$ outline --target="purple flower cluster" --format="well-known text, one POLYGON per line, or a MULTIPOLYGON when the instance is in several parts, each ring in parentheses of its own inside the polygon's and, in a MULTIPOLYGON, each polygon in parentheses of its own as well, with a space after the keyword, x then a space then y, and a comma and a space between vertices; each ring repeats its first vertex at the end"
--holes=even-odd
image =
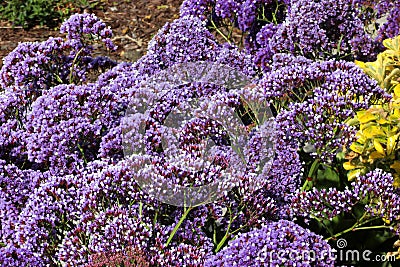
POLYGON ((177 63, 203 61, 209 61, 221 64, 226 64, 231 67, 240 69, 245 75, 254 75, 254 67, 250 56, 240 51, 237 47, 228 45, 220 45, 212 34, 206 29, 206 23, 193 16, 189 15, 181 18, 171 23, 167 23, 155 36, 149 44, 148 49, 148 53, 136 65, 136 69, 140 70, 142 75, 146 74, 151 75, 158 71, 172 66, 177 63))
POLYGON ((354 115, 355 111, 367 108, 379 98, 391 98, 379 86, 352 63, 332 60, 320 62, 316 62, 302 57, 295 57, 289 54, 277 54, 273 57, 274 62, 270 71, 260 80, 254 97, 265 97, 273 102, 276 109, 281 112, 277 117, 281 129, 286 129, 282 136, 288 135, 298 140, 301 145, 309 144, 313 146, 313 155, 328 161, 336 155, 337 149, 352 142, 354 138, 353 129, 346 124, 346 120, 354 115))
MULTIPOLYGON (((134 246, 145 252, 147 261, 154 264, 161 262, 164 267, 188 264, 202 265, 208 253, 212 252, 213 242, 204 232, 209 214, 220 206, 211 206, 205 209, 194 209, 172 238, 168 248, 165 244, 170 233, 183 214, 183 209, 173 208, 170 216, 165 216, 171 208, 156 202, 139 189, 134 179, 138 174, 134 173, 130 162, 122 159, 122 132, 120 120, 128 104, 140 98, 139 92, 143 79, 177 62, 189 61, 190 50, 184 50, 205 28, 195 18, 184 18, 172 24, 172 33, 161 32, 153 39, 148 55, 134 64, 121 64, 100 76, 96 83, 83 85, 65 84, 52 86, 32 99, 28 109, 24 109, 20 128, 16 127, 14 131, 22 135, 18 149, 24 156, 24 162, 10 169, 21 179, 15 190, 10 176, 4 176, 4 183, 10 188, 2 198, 4 205, 9 206, 2 215, 2 240, 7 246, 1 250, 1 263, 8 262, 14 253, 15 266, 22 266, 27 261, 36 266, 67 262, 75 267, 87 263, 91 255, 108 251, 118 252, 129 246, 134 246), (182 40, 175 52, 173 46, 177 33, 189 34, 192 29, 197 34, 182 40), (15 192, 24 192, 20 199, 15 192), (125 239, 126 235, 132 236, 130 241, 125 239), (155 58, 159 55, 165 55, 165 58, 155 58), (24 176, 18 172, 27 172, 24 176), (28 252, 34 252, 34 258, 28 252), (166 42, 159 42, 162 37, 166 42)), ((206 99, 202 107, 210 113, 220 110, 217 104, 239 106, 238 97, 222 90, 221 86, 194 83, 183 87, 171 88, 171 93, 165 96, 163 105, 152 107, 156 118, 165 118, 164 113, 169 112, 174 105, 183 104, 192 94, 206 99)), ((246 206, 236 204, 235 212, 244 213, 235 223, 236 229, 260 223, 262 217, 274 217, 277 209, 271 197, 265 197, 260 192, 257 198, 248 196, 249 190, 237 186, 241 200, 246 196, 249 200, 246 206)), ((250 59, 234 47, 217 45, 212 36, 206 35, 203 42, 215 45, 201 49, 209 54, 193 56, 195 60, 210 60, 240 68, 247 74, 255 74, 250 59)), ((17 123, 21 119, 9 108, 17 92, 7 90, 1 97, 5 104, 6 113, 2 116, 2 126, 12 122, 17 123)), ((200 127, 198 137, 205 133, 209 135, 220 135, 209 122, 199 120, 187 125, 185 131, 190 134, 200 127)), ((174 163, 170 154, 170 161, 158 166, 161 175, 168 177, 177 173, 177 157, 174 163)), ((185 134, 181 141, 184 149, 190 152, 197 139, 188 139, 185 134)), ((255 143, 252 148, 252 169, 256 168, 260 157, 255 143)), ((230 219, 225 212, 214 216, 222 222, 230 219)), ((193 42, 193 53, 201 48, 197 42, 193 42)), ((26 106, 28 104, 16 102, 15 106, 26 106)), ((221 231, 227 228, 215 227, 215 231, 221 231)), ((7 152, 3 157, 12 160, 7 152)), ((226 203, 238 197, 231 196, 226 203)), ((186 184, 191 180, 180 180, 186 184)))
POLYGON ((21 129, 26 120, 24 113, 25 114, 27 110, 29 100, 10 91, 6 91, 1 94, 0 101, 0 138, 0 158, 10 163, 13 163, 18 165, 23 163, 26 158, 26 154, 24 151, 22 141, 23 130, 21 129))
POLYGON ((27 118, 24 144, 27 150, 28 158, 31 161, 40 164, 43 169, 51 169, 55 172, 66 172, 66 170, 73 170, 73 166, 96 159, 102 137, 116 122, 118 118, 118 102, 113 93, 93 84, 79 86, 75 85, 63 85, 53 87, 42 94, 32 105, 32 110, 27 114, 27 118))
POLYGON ((33 99, 39 95, 42 90, 46 90, 55 85, 75 82, 81 83, 87 80, 87 72, 92 69, 102 68, 105 69, 116 65, 113 61, 105 57, 93 58, 91 56, 93 49, 92 43, 99 40, 105 44, 107 48, 113 50, 116 48, 111 41, 111 31, 107 29, 104 23, 92 14, 76 14, 62 24, 61 29, 61 33, 67 33, 67 38, 50 38, 44 42, 20 43, 14 51, 4 58, 4 63, 0 73, 0 84, 5 90, 20 91, 29 91, 33 99))
POLYGON ((368 30, 374 35, 376 41, 380 42, 388 38, 392 38, 396 36, 400 33, 398 23, 400 19, 399 13, 400 7, 398 1, 392 0, 353 0, 353 4, 360 9, 358 15, 366 25, 368 30))
MULTIPOLYGON (((374 1, 357 0, 353 1, 342 0, 338 1, 329 0, 321 1, 305 1, 301 0, 291 1, 251 0, 241 1, 231 0, 203 1, 185 0, 181 8, 181 15, 193 15, 206 22, 210 29, 221 28, 228 26, 236 27, 244 33, 245 40, 244 44, 248 52, 256 56, 255 62, 259 64, 260 57, 269 61, 274 53, 291 53, 315 59, 340 58, 368 60, 373 59, 382 48, 381 43, 383 39, 396 36, 399 32, 398 24, 400 7, 397 2, 392 0, 374 1), (263 44, 259 44, 258 35, 265 30, 264 27, 270 28, 263 34, 264 38, 263 44), (378 21, 387 18, 380 25, 378 21), (263 45, 265 49, 259 50, 263 45)), ((222 32, 217 30, 218 35, 222 32)))
MULTIPOLYGON (((182 5, 180 12, 182 16, 189 15, 196 16, 206 23, 209 28, 222 27, 223 25, 230 27, 237 27, 244 33, 242 38, 245 37, 244 44, 247 50, 253 52, 259 47, 256 40, 257 38, 257 34, 265 24, 280 24, 285 18, 286 7, 290 4, 287 0, 282 1, 262 0, 248 0, 244 1, 232 0, 202 1, 185 0, 182 5), (229 26, 224 24, 228 21, 229 26)), ((228 34, 229 38, 232 36, 228 34)))
POLYGON ((217 0, 215 4, 215 14, 223 19, 229 18, 232 19, 238 12, 240 7, 240 3, 238 1, 232 0, 227 0, 229 1, 223 0, 217 0))
POLYGON ((390 10, 388 15, 387 20, 380 28, 378 33, 377 40, 383 40, 388 38, 392 38, 396 36, 400 33, 400 25, 399 27, 400 19, 400 3, 396 1, 393 1, 393 2, 389 4, 392 4, 392 8, 390 10))
MULTIPOLYGON (((111 31, 92 14, 74 15, 61 26, 66 38, 52 38, 42 43, 21 44, 4 61, 0 82, 4 90, 0 92, 0 266, 95 266, 96 255, 123 255, 127 250, 138 251, 143 266, 334 266, 330 247, 310 224, 308 230, 289 220, 299 216, 319 220, 332 219, 363 204, 366 222, 371 223, 373 218, 383 219, 395 233, 399 233, 399 190, 393 186, 393 177, 379 170, 361 176, 347 188, 299 190, 309 163, 315 159, 335 168, 337 151, 354 140, 354 131, 345 122, 359 110, 367 108, 377 100, 385 101, 391 97, 351 62, 336 58, 351 59, 375 55, 376 41, 363 30, 369 15, 360 11, 367 1, 349 1, 185 0, 181 8, 181 18, 165 25, 150 42, 147 54, 136 62, 115 64, 106 58, 92 58, 93 41, 101 41, 112 51, 111 31), (232 43, 221 44, 209 29, 223 25, 227 20, 242 31, 245 49, 232 43), (90 70, 112 66, 91 83, 87 81, 90 70), (190 196, 179 194, 182 187, 191 189, 190 196), (201 201, 206 196, 213 201, 201 201)), ((387 1, 387 6, 377 3, 378 17, 390 12, 389 21, 396 21, 397 4, 387 1)))
POLYGON ((277 51, 286 51, 306 55, 325 58, 324 52, 329 55, 335 53, 341 56, 353 52, 358 56, 358 47, 362 47, 360 42, 358 46, 352 47, 352 43, 359 39, 363 41, 362 45, 369 48, 359 56, 369 56, 373 51, 373 39, 363 34, 364 26, 362 22, 356 15, 356 10, 352 5, 350 1, 300 1, 292 1, 286 19, 280 26, 275 36, 273 37, 271 45, 277 51))
POLYGON ((71 16, 67 21, 63 23, 60 29, 60 33, 66 33, 68 41, 67 43, 77 51, 83 48, 87 49, 88 48, 83 41, 86 35, 90 36, 93 40, 99 39, 105 44, 107 48, 111 50, 115 50, 116 46, 112 42, 110 38, 112 37, 112 32, 109 27, 107 28, 106 24, 100 20, 93 14, 89 14, 76 14, 71 16))
POLYGON ((214 0, 201 0, 197 1, 183 1, 182 5, 180 9, 180 13, 181 17, 189 15, 192 15, 198 17, 203 21, 207 20, 208 15, 207 13, 211 11, 211 5, 214 5, 216 1, 214 0))
POLYGON ((334 258, 330 246, 319 236, 299 226, 292 222, 284 220, 276 222, 268 222, 260 227, 243 234, 238 235, 236 239, 229 242, 227 246, 213 257, 207 260, 205 266, 302 266, 334 266, 334 258))
POLYGON ((331 220, 337 216, 346 213, 351 213, 357 204, 364 206, 365 216, 370 219, 375 218, 381 218, 390 224, 394 222, 392 229, 397 235, 399 231, 398 221, 400 214, 399 206, 400 202, 400 194, 399 189, 393 186, 393 178, 391 174, 386 173, 379 169, 377 169, 359 177, 348 187, 341 191, 336 188, 323 189, 319 190, 314 188, 310 191, 298 192, 296 196, 293 198, 292 211, 294 215, 302 216, 306 218, 315 218, 327 220, 331 220))
POLYGON ((271 62, 272 58, 274 54, 273 48, 270 44, 269 41, 276 33, 278 29, 278 26, 273 23, 270 23, 263 26, 256 36, 256 44, 257 48, 255 54, 255 64, 263 70, 269 70, 269 66, 271 62))

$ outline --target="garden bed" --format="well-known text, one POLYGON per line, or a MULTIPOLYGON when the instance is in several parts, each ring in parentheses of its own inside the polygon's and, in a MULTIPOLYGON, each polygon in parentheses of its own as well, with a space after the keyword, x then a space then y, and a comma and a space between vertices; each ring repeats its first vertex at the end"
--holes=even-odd
POLYGON ((0 266, 74 266, 97 267, 109 266, 212 267, 245 266, 398 266, 400 254, 400 2, 393 0, 376 1, 364 0, 270 0, 184 0, 178 9, 179 1, 105 1, 90 10, 72 15, 54 32, 40 26, 29 30, 12 28, 3 21, 3 50, 7 52, 0 73, 0 266), (39 41, 14 44, 15 40, 39 41))
MULTIPOLYGON (((168 21, 172 21, 178 17, 181 0, 141 0, 137 1, 115 0, 109 0, 105 1, 98 1, 100 4, 91 9, 82 8, 76 11, 94 13, 109 25, 114 32, 115 42, 118 46, 118 50, 110 55, 113 59, 120 61, 135 61, 146 52, 147 45, 153 35, 168 21)), ((34 26, 33 28, 25 29, 20 26, 14 26, 9 22, 4 20, 0 22, 0 58, 3 58, 15 48, 19 42, 30 42, 46 40, 49 36, 60 36, 59 31, 45 26, 34 26)), ((97 54, 108 55, 107 50, 98 50, 97 54)))

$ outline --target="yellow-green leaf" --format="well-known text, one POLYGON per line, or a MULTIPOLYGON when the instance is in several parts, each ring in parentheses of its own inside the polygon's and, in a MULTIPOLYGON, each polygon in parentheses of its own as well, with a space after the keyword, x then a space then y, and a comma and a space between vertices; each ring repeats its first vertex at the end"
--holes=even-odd
POLYGON ((394 88, 393 90, 395 97, 400 97, 400 84, 397 84, 394 88))
POLYGON ((394 134, 398 132, 399 130, 400 129, 396 126, 394 126, 394 128, 393 126, 390 132, 390 133, 394 134))
POLYGON ((356 166, 351 164, 351 162, 346 162, 344 163, 343 164, 343 168, 346 170, 351 170, 356 168, 356 166))
POLYGON ((358 118, 361 124, 362 123, 367 123, 374 120, 378 119, 378 116, 372 113, 367 111, 367 112, 363 114, 363 115, 358 118))
POLYGON ((394 51, 399 52, 400 48, 400 40, 399 36, 398 36, 394 38, 390 38, 383 40, 383 45, 387 48, 394 51))
POLYGON ((379 141, 375 139, 374 138, 373 144, 374 142, 374 146, 377 152, 378 152, 384 156, 385 156, 385 151, 383 147, 379 141))
POLYGON ((362 110, 357 112, 356 113, 356 114, 358 118, 364 115, 367 111, 366 110, 362 110))
POLYGON ((369 127, 374 126, 378 126, 380 125, 375 122, 371 122, 373 121, 363 124, 360 124, 360 130, 363 130, 369 127))
POLYGON ((359 154, 362 154, 364 150, 364 145, 362 145, 356 142, 354 142, 350 147, 351 150, 359 154))
POLYGON ((387 154, 387 155, 391 155, 393 152, 397 142, 398 136, 399 138, 399 134, 396 134, 396 135, 388 137, 386 146, 387 154))
POLYGON ((400 161, 396 160, 395 162, 394 160, 394 163, 390 165, 390 168, 394 169, 397 173, 400 173, 400 161))
POLYGON ((356 169, 351 171, 348 173, 348 180, 351 181, 353 180, 362 174, 362 170, 360 169, 356 169))
POLYGON ((393 114, 389 116, 388 119, 392 121, 392 122, 396 122, 399 121, 400 117, 400 116, 393 114))
POLYGON ((377 122, 381 125, 390 123, 387 119, 382 117, 383 118, 380 118, 377 122))
POLYGON ((395 78, 399 77, 400 73, 400 69, 396 68, 392 70, 390 74, 385 77, 384 82, 384 88, 385 88, 389 89, 391 86, 391 81, 397 79, 395 78))
POLYGON ((364 129, 363 128, 363 133, 366 138, 373 138, 377 136, 384 136, 385 134, 382 130, 380 126, 371 126, 364 129))
POLYGON ((359 120, 356 118, 350 118, 352 119, 348 119, 346 122, 346 124, 350 126, 354 126, 358 124, 359 124, 359 120))
POLYGON ((364 136, 360 134, 357 140, 358 143, 364 145, 366 144, 364 143, 366 143, 368 139, 364 136))
POLYGON ((366 67, 364 62, 362 61, 355 60, 355 64, 365 71, 366 67))
POLYGON ((398 108, 394 108, 394 110, 393 114, 397 119, 400 118, 400 109, 398 108))
POLYGON ((385 158, 385 155, 378 152, 379 151, 374 151, 369 155, 369 159, 373 161, 376 159, 380 159, 385 158))
POLYGON ((398 174, 394 174, 394 184, 393 182, 394 187, 400 187, 400 176, 398 174))

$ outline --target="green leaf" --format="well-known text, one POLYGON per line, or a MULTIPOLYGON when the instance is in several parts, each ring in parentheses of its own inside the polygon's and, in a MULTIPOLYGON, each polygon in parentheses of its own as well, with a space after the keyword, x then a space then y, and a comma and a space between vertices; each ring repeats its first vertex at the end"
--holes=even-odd
POLYGON ((365 145, 361 144, 357 143, 359 142, 354 142, 350 147, 351 150, 359 154, 361 154, 365 151, 364 150, 365 145))

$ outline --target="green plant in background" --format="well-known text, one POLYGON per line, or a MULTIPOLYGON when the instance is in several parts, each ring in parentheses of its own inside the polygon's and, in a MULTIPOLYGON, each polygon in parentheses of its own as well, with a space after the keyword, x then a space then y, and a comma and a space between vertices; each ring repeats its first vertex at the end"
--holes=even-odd
POLYGON ((29 28, 36 25, 52 27, 56 26, 72 13, 84 8, 93 9, 105 1, 103 0, 80 0, 76 1, 70 0, 8 0, 0 4, 0 19, 7 20, 13 23, 13 26, 21 26, 25 28, 29 28))
MULTIPOLYGON (((77 1, 73 1, 75 7, 90 9, 93 9, 99 7, 101 8, 101 4, 103 4, 107 2, 107 0, 75 0, 77 1)), ((128 1, 124 1, 126 2, 130 2, 130 0, 128 1)))
POLYGON ((347 161, 343 166, 348 171, 348 179, 353 180, 359 175, 364 174, 372 169, 379 168, 392 173, 395 178, 395 185, 400 187, 400 147, 399 143, 400 131, 400 85, 399 81, 400 73, 400 36, 395 38, 384 40, 383 43, 387 50, 379 54, 375 62, 366 62, 356 61, 356 64, 362 68, 368 75, 377 80, 380 86, 393 95, 393 99, 388 103, 373 106, 367 110, 357 112, 356 117, 348 121, 348 124, 358 127, 358 131, 356 135, 357 141, 352 144, 346 154, 347 161))
POLYGON ((69 9, 73 6, 66 0, 9 0, 4 3, 0 5, 0 18, 7 20, 11 22, 16 26, 23 26, 24 28, 28 28, 37 25, 46 25, 51 27, 56 25, 70 13, 69 9))

